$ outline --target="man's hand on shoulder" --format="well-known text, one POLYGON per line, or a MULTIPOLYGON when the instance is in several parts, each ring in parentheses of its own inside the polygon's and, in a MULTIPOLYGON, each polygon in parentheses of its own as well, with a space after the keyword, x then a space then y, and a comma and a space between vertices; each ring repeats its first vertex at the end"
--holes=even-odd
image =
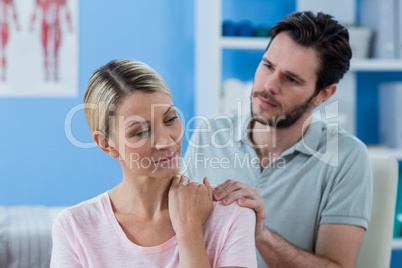
POLYGON ((214 200, 218 201, 222 201, 224 205, 228 205, 236 201, 239 206, 245 207, 253 209, 256 213, 256 224, 255 235, 256 239, 261 235, 264 230, 264 220, 267 215, 264 205, 264 199, 262 198, 257 190, 252 188, 249 185, 230 179, 219 185, 213 190, 213 194, 214 200))

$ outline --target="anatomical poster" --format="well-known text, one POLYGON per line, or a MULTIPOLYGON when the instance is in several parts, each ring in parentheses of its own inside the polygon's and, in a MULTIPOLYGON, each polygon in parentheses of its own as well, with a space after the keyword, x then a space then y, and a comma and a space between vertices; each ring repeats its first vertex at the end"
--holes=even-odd
POLYGON ((0 97, 73 97, 78 96, 78 0, 0 0, 0 97))

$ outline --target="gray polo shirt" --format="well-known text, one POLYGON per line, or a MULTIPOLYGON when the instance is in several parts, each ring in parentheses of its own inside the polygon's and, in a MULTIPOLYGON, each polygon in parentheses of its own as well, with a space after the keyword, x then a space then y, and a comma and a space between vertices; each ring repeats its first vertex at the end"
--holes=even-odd
MULTIPOLYGON (((201 182, 206 175, 213 185, 221 184, 228 179, 232 179, 246 183, 257 190, 264 199, 267 216, 265 220, 265 225, 276 232, 285 239, 297 247, 314 253, 319 224, 345 224, 361 226, 367 228, 371 212, 372 194, 372 173, 366 146, 355 137, 346 132, 335 123, 325 123, 313 117, 307 130, 302 139, 280 155, 277 159, 269 164, 261 172, 257 155, 248 140, 247 129, 250 118, 249 114, 237 117, 221 117, 209 120, 198 128, 193 135, 182 163, 182 171, 191 179, 201 182)), ((267 267, 259 254, 258 255, 259 267, 267 267)))

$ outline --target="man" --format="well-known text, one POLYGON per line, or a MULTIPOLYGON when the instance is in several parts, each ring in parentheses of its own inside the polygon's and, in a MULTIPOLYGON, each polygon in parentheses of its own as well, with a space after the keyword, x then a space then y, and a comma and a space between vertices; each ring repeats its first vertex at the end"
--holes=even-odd
POLYGON ((329 99, 335 92, 339 81, 348 70, 351 56, 348 31, 329 15, 321 13, 295 12, 276 24, 270 32, 271 40, 256 71, 251 99, 251 114, 233 117, 229 120, 221 117, 209 120, 195 132, 189 144, 183 164, 185 174, 192 179, 199 180, 207 176, 213 184, 220 184, 214 191, 214 198, 226 204, 237 202, 241 206, 252 208, 256 211, 257 222, 255 235, 259 267, 354 267, 371 213, 372 187, 372 174, 365 145, 333 123, 324 123, 311 116, 313 109, 329 99))

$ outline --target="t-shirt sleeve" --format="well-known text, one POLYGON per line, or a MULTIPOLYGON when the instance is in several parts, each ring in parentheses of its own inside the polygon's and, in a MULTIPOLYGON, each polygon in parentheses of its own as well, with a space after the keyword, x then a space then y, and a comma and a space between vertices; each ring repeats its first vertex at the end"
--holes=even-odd
POLYGON ((79 261, 79 259, 75 251, 75 242, 74 233, 71 225, 69 222, 69 210, 64 210, 56 219, 54 223, 53 222, 52 235, 53 246, 52 251, 51 261, 50 268, 81 268, 82 266, 79 261))
POLYGON ((236 206, 237 208, 226 231, 228 232, 223 248, 218 258, 217 267, 237 266, 242 267, 257 267, 256 252, 254 234, 255 230, 256 218, 255 213, 252 209, 236 206))
POLYGON ((329 223, 336 224, 347 224, 360 226, 367 229, 369 220, 371 215, 372 201, 372 170, 367 150, 364 144, 353 139, 350 139, 341 147, 350 149, 339 152, 339 166, 334 169, 334 176, 330 192, 329 191, 327 202, 323 211, 320 223, 323 224, 329 223))

